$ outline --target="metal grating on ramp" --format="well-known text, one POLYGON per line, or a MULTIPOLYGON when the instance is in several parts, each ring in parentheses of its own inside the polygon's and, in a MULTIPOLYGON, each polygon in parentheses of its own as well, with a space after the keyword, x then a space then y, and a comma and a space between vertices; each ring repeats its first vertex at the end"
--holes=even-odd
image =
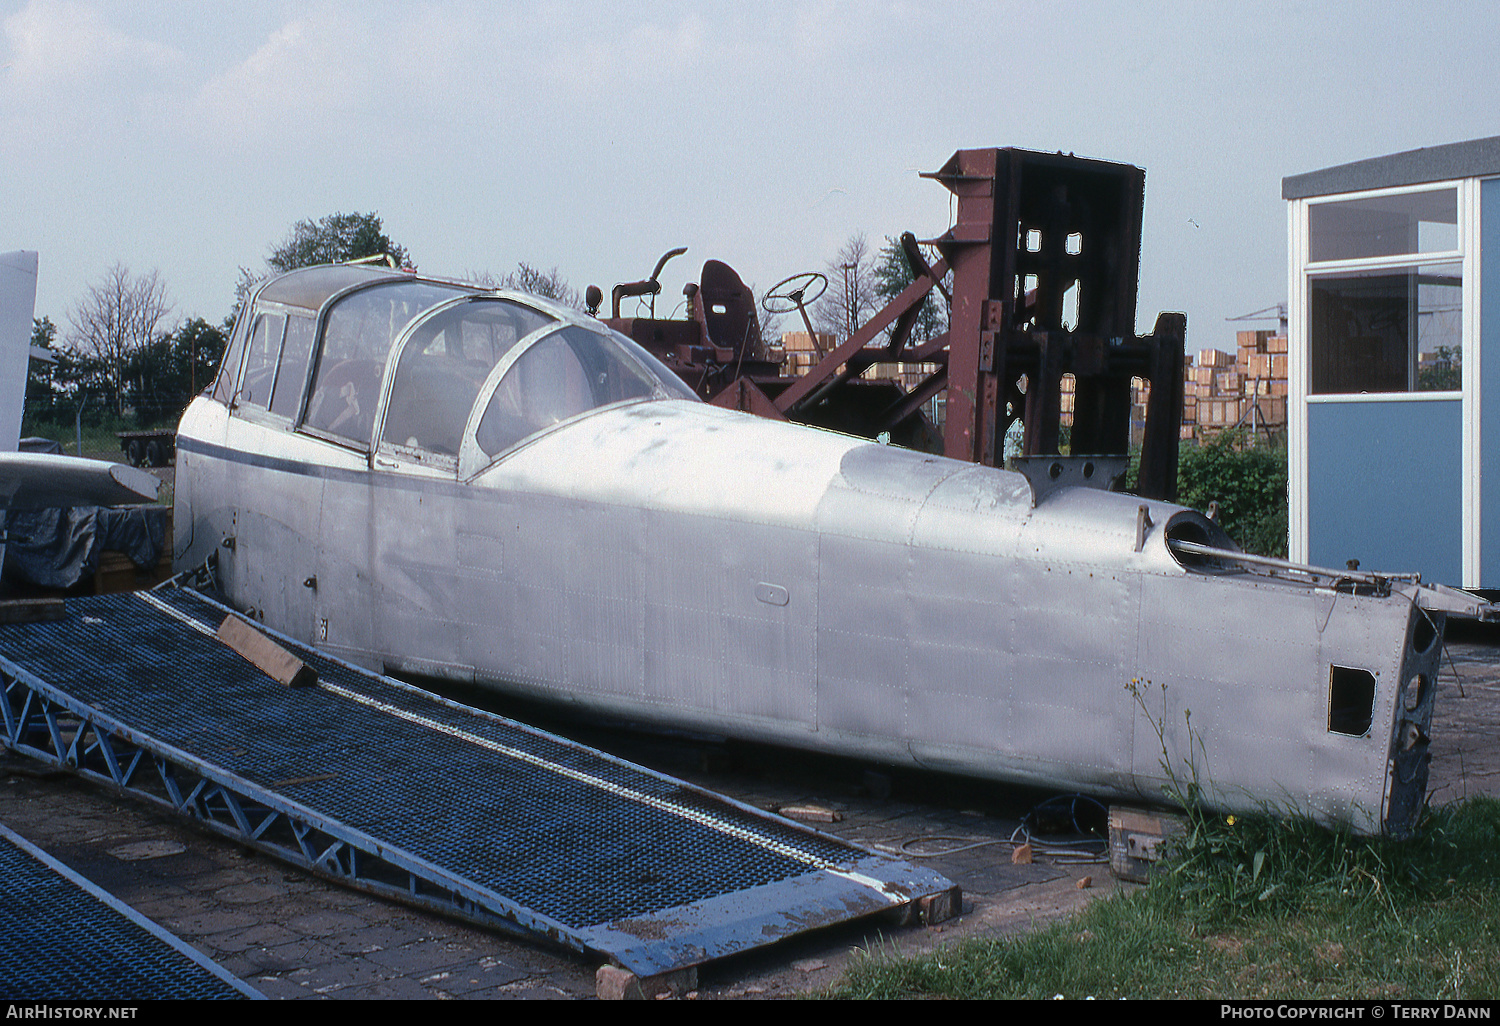
POLYGON ((71 600, 61 622, 0 626, 5 739, 13 747, 105 780, 194 816, 223 833, 348 882, 496 926, 518 928, 612 960, 643 976, 693 965, 812 928, 887 909, 912 910, 915 899, 954 892, 953 884, 933 872, 881 856, 522 724, 453 703, 278 638, 318 671, 318 686, 294 689, 279 685, 212 636, 228 611, 191 591, 167 591, 71 600))
POLYGON ((134 910, 105 893, 4 826, 0 824, 0 1000, 111 1001, 129 1000, 262 998, 259 993, 134 910))

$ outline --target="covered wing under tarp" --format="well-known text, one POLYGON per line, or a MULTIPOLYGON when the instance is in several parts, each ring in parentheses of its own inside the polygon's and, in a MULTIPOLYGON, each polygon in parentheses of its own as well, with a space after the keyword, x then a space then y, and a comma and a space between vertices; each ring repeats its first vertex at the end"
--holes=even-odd
POLYGON ((168 509, 164 506, 108 507, 82 506, 34 510, 11 510, 4 513, 7 545, 4 551, 4 578, 12 582, 61 589, 71 588, 96 572, 103 551, 121 551, 140 569, 155 566, 165 545, 168 509))

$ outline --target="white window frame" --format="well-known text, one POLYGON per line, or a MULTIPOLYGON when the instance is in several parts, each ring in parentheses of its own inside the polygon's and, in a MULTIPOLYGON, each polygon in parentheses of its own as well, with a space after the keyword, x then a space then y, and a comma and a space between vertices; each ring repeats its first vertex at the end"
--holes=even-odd
POLYGON ((1295 561, 1308 562, 1310 547, 1309 503, 1308 412, 1310 405, 1367 402, 1460 401, 1462 430, 1462 586, 1480 586, 1480 511, 1482 452, 1479 385, 1482 355, 1480 345, 1480 178, 1470 178, 1295 199, 1288 203, 1288 283, 1289 385, 1288 389, 1289 555, 1295 561), (1460 264, 1462 278, 1461 319, 1462 377, 1459 391, 1310 395, 1311 356, 1309 335, 1310 281, 1342 272, 1445 264, 1460 264), (1323 204, 1438 191, 1457 191, 1457 249, 1364 258, 1310 261, 1310 209, 1323 204))

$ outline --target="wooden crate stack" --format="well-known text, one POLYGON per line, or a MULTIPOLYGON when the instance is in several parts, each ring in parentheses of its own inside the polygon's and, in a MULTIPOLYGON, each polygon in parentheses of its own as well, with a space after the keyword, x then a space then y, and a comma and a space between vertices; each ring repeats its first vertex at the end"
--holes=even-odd
MULTIPOLYGON (((1131 402, 1132 442, 1139 443, 1144 424, 1150 392, 1150 382, 1135 376, 1131 381, 1131 402)), ((1071 374, 1062 376, 1060 386, 1060 423, 1064 425, 1072 425, 1076 407, 1075 394, 1075 378, 1071 374)))
POLYGON ((901 363, 896 365, 900 381, 904 389, 909 392, 914 390, 926 381, 937 369, 937 365, 930 363, 901 363))
MULTIPOLYGON (((783 333, 778 348, 783 357, 782 375, 790 377, 800 377, 807 373, 821 361, 822 357, 838 345, 837 337, 830 333, 817 333, 815 338, 805 331, 783 333)), ((867 368, 861 376, 867 379, 887 379, 899 381, 908 392, 921 385, 938 367, 934 363, 876 363, 867 368)), ((779 350, 774 345, 771 350, 774 359, 779 350)))
MULTIPOLYGON (((1264 330, 1237 332, 1237 351, 1233 354, 1215 349, 1202 349, 1195 358, 1188 355, 1184 372, 1184 404, 1180 438, 1186 441, 1206 439, 1227 428, 1250 424, 1250 403, 1256 402, 1255 424, 1274 431, 1285 430, 1288 362, 1286 335, 1264 330)), ((794 377, 804 375, 821 360, 818 346, 825 354, 836 345, 836 337, 823 332, 814 337, 803 331, 783 333, 780 347, 784 354, 783 375, 794 377)), ((899 379, 908 390, 920 384, 935 369, 929 364, 874 365, 865 375, 899 379)), ((1145 380, 1132 380, 1132 429, 1144 422, 1150 387, 1145 380)), ((1065 374, 1060 389, 1061 424, 1072 425, 1075 407, 1074 378, 1065 374)))
POLYGON ((1248 426, 1252 419, 1251 404, 1256 404, 1253 419, 1257 426, 1282 431, 1286 424, 1287 368, 1287 339, 1285 335, 1263 330, 1237 332, 1237 351, 1234 355, 1215 349, 1200 350, 1196 362, 1189 356, 1184 378, 1184 408, 1181 436, 1183 440, 1204 440, 1223 430, 1239 425, 1248 426))
MULTIPOLYGON (((1131 387, 1132 442, 1139 443, 1146 414, 1146 408, 1150 392, 1150 383, 1140 378, 1132 378, 1131 387)), ((1072 426, 1076 405, 1076 396, 1075 377, 1068 373, 1061 378, 1059 392, 1060 425, 1072 426)))
POLYGON ((791 377, 802 377, 822 359, 819 349, 825 354, 836 346, 836 337, 829 333, 817 333, 815 342, 814 336, 805 331, 784 333, 781 338, 781 347, 785 355, 785 361, 782 370, 783 375, 791 377))

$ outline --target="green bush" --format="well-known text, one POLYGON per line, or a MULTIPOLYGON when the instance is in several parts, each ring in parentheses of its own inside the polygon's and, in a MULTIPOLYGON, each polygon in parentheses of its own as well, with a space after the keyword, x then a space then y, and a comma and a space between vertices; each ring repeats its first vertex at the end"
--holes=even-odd
POLYGON ((1276 445, 1249 444, 1243 432, 1225 432, 1203 445, 1182 448, 1179 462, 1178 503, 1206 512, 1211 502, 1218 502, 1220 522, 1231 537, 1247 551, 1263 555, 1286 558, 1288 539, 1287 499, 1288 478, 1285 439, 1276 445))

